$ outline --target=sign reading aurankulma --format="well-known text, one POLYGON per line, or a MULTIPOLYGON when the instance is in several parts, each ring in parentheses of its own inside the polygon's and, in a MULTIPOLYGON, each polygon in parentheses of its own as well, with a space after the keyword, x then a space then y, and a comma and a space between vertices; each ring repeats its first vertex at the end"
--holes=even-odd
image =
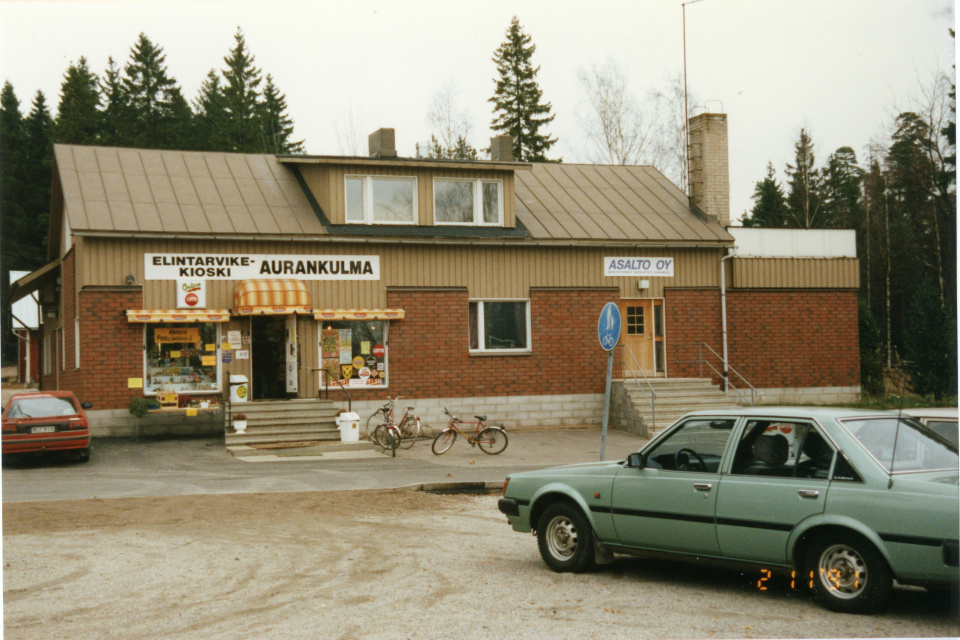
POLYGON ((380 280, 379 256, 363 255, 303 255, 233 254, 149 253, 144 256, 145 280, 174 280, 190 278, 213 280, 234 280, 280 278, 287 278, 303 280, 380 280))

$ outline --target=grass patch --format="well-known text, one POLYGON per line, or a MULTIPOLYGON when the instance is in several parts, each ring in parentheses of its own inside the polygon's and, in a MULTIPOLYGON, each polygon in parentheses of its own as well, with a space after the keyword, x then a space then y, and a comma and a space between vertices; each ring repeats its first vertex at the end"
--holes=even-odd
POLYGON ((920 396, 907 394, 901 399, 900 395, 864 396, 859 402, 832 405, 837 407, 883 410, 896 410, 900 409, 921 408, 950 407, 956 408, 958 404, 958 396, 945 397, 939 401, 935 401, 932 396, 920 396))

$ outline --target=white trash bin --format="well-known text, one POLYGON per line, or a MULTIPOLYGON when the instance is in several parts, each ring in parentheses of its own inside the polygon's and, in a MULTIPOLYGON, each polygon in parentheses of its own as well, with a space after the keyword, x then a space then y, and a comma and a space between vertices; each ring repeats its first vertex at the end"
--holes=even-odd
POLYGON ((336 418, 336 422, 341 434, 341 442, 359 442, 359 431, 360 415, 354 412, 346 412, 341 414, 336 418))
POLYGON ((248 383, 248 378, 243 375, 230 375, 229 381, 230 385, 230 398, 232 403, 241 402, 247 402, 249 394, 248 383))

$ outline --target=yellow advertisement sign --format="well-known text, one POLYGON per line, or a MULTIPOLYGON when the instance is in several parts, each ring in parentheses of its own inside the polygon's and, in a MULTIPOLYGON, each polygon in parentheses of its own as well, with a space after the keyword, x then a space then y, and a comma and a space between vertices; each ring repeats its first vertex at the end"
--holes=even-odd
POLYGON ((196 344, 200 342, 200 331, 198 327, 158 327, 154 329, 154 341, 159 344, 162 343, 192 343, 196 344))

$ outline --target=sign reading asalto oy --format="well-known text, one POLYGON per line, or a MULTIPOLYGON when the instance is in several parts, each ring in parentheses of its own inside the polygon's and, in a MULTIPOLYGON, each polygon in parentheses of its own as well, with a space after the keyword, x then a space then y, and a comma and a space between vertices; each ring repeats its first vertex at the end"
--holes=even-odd
POLYGON ((674 277, 674 258, 670 257, 604 257, 604 276, 658 277, 674 277))
POLYGON ((303 280, 380 280, 379 255, 290 255, 242 254, 147 253, 144 257, 144 276, 146 280, 178 280, 182 279, 233 280, 279 278, 289 278, 303 280))

